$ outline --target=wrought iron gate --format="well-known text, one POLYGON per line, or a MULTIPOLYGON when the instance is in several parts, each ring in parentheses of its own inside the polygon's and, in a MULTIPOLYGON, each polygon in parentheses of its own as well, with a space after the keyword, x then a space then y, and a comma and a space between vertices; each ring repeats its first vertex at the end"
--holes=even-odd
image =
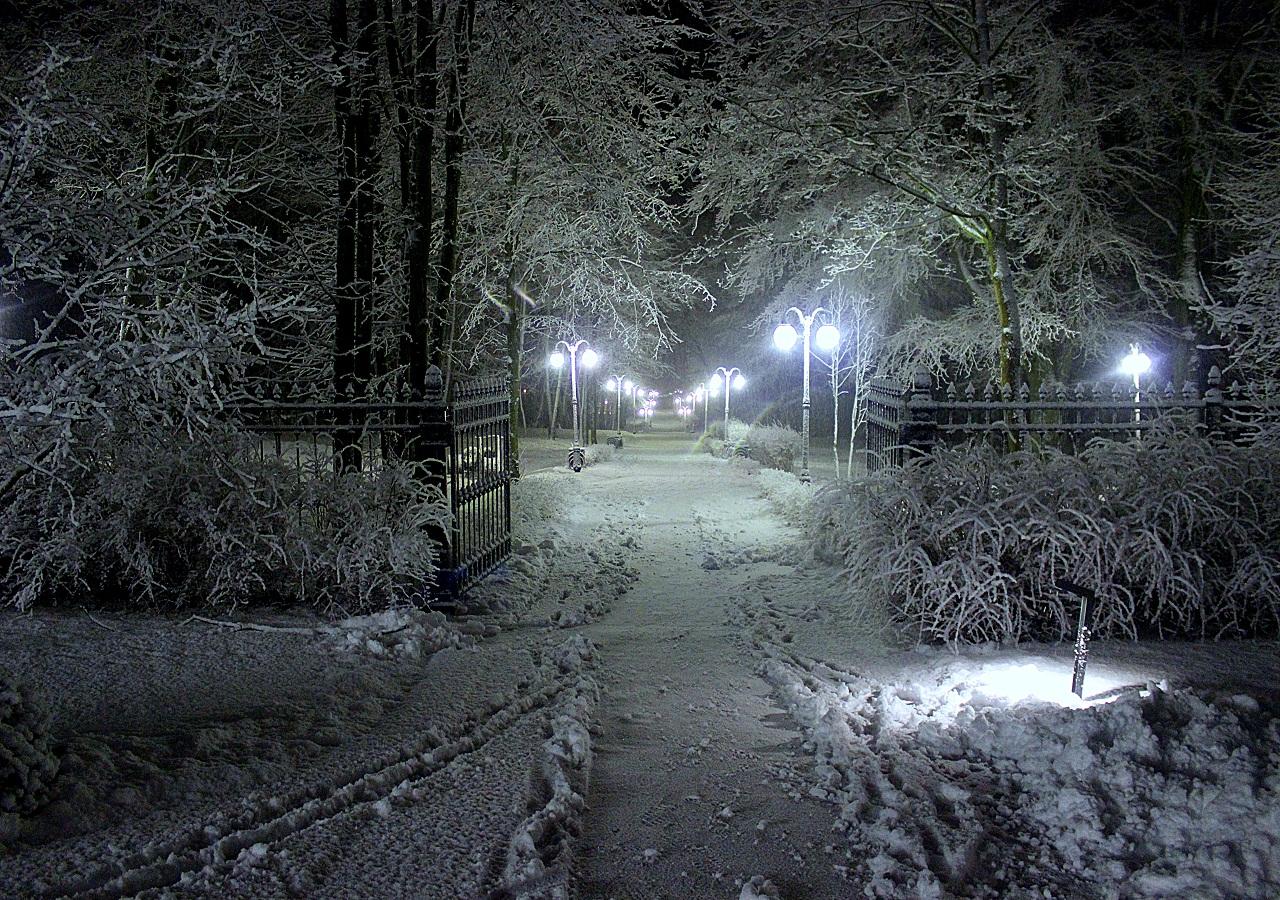
POLYGON ((346 471, 371 471, 399 457, 425 463, 425 477, 446 495, 451 515, 448 533, 439 535, 441 546, 435 599, 456 600, 511 555, 511 520, 510 391, 508 382, 500 376, 455 380, 448 402, 444 398, 439 370, 429 371, 426 395, 409 401, 387 398, 376 401, 297 401, 274 395, 229 407, 246 429, 258 436, 258 451, 296 464, 300 475, 340 465, 346 471))
POLYGON ((440 574, 440 588, 447 593, 459 596, 508 558, 511 552, 510 386, 503 377, 488 377, 455 382, 448 407, 449 440, 448 493, 452 517, 447 564, 440 574))

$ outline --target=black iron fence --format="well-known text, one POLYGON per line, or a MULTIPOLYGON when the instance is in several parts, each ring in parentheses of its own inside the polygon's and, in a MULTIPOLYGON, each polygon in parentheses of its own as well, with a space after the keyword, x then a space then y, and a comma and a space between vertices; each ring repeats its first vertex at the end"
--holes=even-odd
POLYGON ((866 441, 867 471, 903 464, 912 454, 927 454, 935 445, 973 439, 986 440, 999 448, 1049 446, 1075 453, 1096 437, 1131 438, 1170 420, 1228 440, 1246 441, 1259 429, 1276 420, 1275 407, 1259 396, 1259 392, 1235 383, 1224 389, 1220 372, 1216 366, 1209 371, 1205 391, 1188 382, 1181 390, 1128 380, 1111 383, 1049 385, 1037 390, 1023 383, 1017 391, 992 385, 938 385, 926 370, 916 370, 910 383, 888 378, 873 378, 868 393, 866 441))
POLYGON ((273 395, 230 406, 246 430, 258 436, 258 452, 293 463, 302 478, 309 472, 332 470, 372 472, 396 460, 420 463, 422 475, 446 495, 450 513, 449 533, 437 536, 442 547, 437 582, 438 599, 456 599, 511 556, 511 515, 510 392, 508 382, 501 377, 455 380, 449 399, 445 397, 439 371, 429 373, 426 394, 408 399, 385 398, 377 401, 294 402, 273 395))

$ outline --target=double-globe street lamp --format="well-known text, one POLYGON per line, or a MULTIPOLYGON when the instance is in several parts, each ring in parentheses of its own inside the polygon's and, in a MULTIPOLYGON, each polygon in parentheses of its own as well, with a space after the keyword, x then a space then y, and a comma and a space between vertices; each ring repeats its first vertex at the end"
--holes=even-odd
POLYGON ((724 433, 723 438, 727 444, 729 438, 729 405, 731 389, 740 391, 745 388, 746 378, 736 366, 728 369, 722 366, 717 368, 715 372, 709 379, 710 386, 708 395, 715 397, 720 388, 722 377, 725 390, 724 433))
MULTIPOLYGON (((807 483, 811 481, 809 468, 810 430, 810 376, 811 330, 817 315, 829 312, 820 306, 807 315, 797 307, 790 307, 784 315, 794 312, 801 325, 803 338, 802 447, 800 482, 807 483)), ((838 329, 829 323, 820 326, 813 337, 819 349, 830 352, 838 346, 840 337, 838 329)), ((791 324, 784 322, 774 330, 773 340, 776 347, 783 352, 789 352, 797 341, 797 331, 791 324)))
POLYGON ((581 356, 581 364, 584 368, 591 369, 599 362, 599 355, 589 347, 586 339, 581 339, 572 344, 562 340, 558 342, 548 361, 552 367, 559 368, 564 365, 566 355, 559 349, 563 346, 569 355, 570 363, 573 430, 573 445, 569 451, 567 465, 575 472, 580 472, 585 464, 585 450, 582 445, 582 433, 577 382, 579 355, 581 356))
POLYGON ((621 418, 622 398, 624 394, 629 396, 636 387, 629 377, 619 377, 615 375, 609 378, 605 386, 607 390, 616 391, 616 428, 618 435, 621 435, 621 418))

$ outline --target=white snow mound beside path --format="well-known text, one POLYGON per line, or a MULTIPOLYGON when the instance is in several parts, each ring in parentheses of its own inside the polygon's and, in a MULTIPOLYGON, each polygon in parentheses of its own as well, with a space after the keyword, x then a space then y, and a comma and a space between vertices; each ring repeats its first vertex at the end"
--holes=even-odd
POLYGON ((566 690, 552 712, 539 767, 531 776, 531 804, 541 801, 541 805, 521 823, 511 838, 502 883, 505 894, 520 900, 565 900, 572 897, 573 837, 579 833, 592 761, 591 724, 600 693, 597 684, 584 670, 594 662, 596 648, 582 635, 575 635, 556 650, 554 660, 563 673, 579 672, 576 683, 566 690))
POLYGON ((800 665, 769 658, 761 670, 807 735, 816 756, 817 793, 840 807, 838 826, 845 831, 868 897, 945 896, 956 893, 1016 895, 1045 886, 1069 896, 1081 882, 1136 898, 1183 896, 1280 896, 1280 724, 1247 695, 1135 685, 1081 701, 1067 691, 1068 664, 1024 655, 1015 659, 927 658, 895 679, 828 682, 800 665), (1054 697, 1028 691, 1029 681, 1053 667, 1054 697))
POLYGON ((474 639, 450 624, 441 612, 401 608, 346 619, 324 629, 340 651, 359 653, 380 657, 394 656, 409 659, 424 658, 442 649, 463 647, 473 643, 474 639))

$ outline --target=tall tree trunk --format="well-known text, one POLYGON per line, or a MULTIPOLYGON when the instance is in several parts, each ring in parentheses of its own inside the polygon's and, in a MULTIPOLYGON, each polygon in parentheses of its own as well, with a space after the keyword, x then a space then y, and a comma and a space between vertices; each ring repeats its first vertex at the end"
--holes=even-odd
POLYGON ((445 316, 448 324, 448 335, 442 346, 437 346, 435 363, 446 373, 446 384, 449 380, 453 335, 457 324, 454 309, 453 284, 458 266, 459 229, 459 204, 461 185, 461 161, 465 107, 463 84, 469 65, 471 32, 474 20, 474 0, 462 0, 457 5, 453 27, 454 61, 448 79, 444 150, 445 182, 441 253, 438 269, 436 300, 439 315, 445 316))
POLYGON ((989 277, 996 305, 1000 332, 1000 379, 1002 385, 1014 391, 1018 382, 1022 351, 1018 296, 1011 276, 1007 228, 1009 183, 1007 169, 1006 126, 999 116, 993 71, 993 52, 987 0, 973 0, 974 17, 981 96, 990 120, 987 135, 992 174, 992 205, 986 225, 987 235, 985 250, 989 277))
POLYGON ((358 298, 355 328, 356 350, 354 387, 358 397, 365 397, 372 373, 372 335, 374 287, 374 253, 378 220, 375 186, 378 164, 376 142, 379 123, 376 92, 378 64, 377 57, 377 17, 376 0, 359 0, 355 48, 360 63, 356 81, 358 92, 354 98, 355 188, 355 202, 357 218, 355 288, 358 298))
MULTIPOLYGON (((340 76, 334 88, 335 126, 338 138, 337 183, 336 264, 334 293, 335 303, 335 323, 333 365, 335 394, 339 400, 353 396, 355 387, 357 324, 359 296, 355 286, 357 245, 356 174, 356 144, 352 108, 353 74, 346 0, 330 0, 330 22, 334 62, 340 76)), ((359 449, 349 432, 341 432, 334 435, 336 460, 340 469, 359 469, 359 449)))

